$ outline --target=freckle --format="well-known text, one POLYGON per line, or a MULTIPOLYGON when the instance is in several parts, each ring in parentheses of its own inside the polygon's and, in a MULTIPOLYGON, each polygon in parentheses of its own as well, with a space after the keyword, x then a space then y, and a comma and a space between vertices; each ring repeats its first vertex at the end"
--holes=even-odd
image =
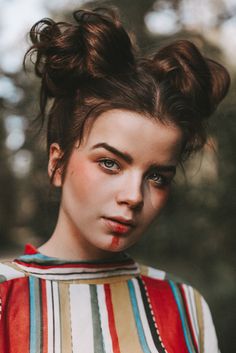
POLYGON ((119 237, 113 236, 112 241, 110 247, 112 249, 116 249, 118 246, 120 241, 119 237))

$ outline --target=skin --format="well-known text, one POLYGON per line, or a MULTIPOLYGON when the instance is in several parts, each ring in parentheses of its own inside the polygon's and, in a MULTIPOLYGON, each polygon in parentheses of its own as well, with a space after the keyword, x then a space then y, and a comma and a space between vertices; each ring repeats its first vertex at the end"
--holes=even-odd
MULTIPOLYGON (((170 188, 181 153, 182 139, 182 133, 178 127, 153 120, 134 112, 121 110, 111 110, 100 115, 95 121, 89 131, 87 131, 81 144, 74 147, 69 160, 64 180, 62 181, 60 170, 55 171, 54 185, 62 188, 62 193, 58 221, 50 240, 40 247, 39 251, 46 255, 73 260, 89 260, 121 257, 123 251, 138 241, 142 234, 158 215, 163 208, 169 195, 170 188), (103 217, 119 217, 133 220, 136 225, 124 234, 115 232, 116 228, 109 228, 103 217), (128 160, 107 149, 107 145, 129 155, 132 160, 128 160), (102 143, 106 145, 95 146, 102 143), (154 163, 157 167, 151 167, 154 163)), ((50 176, 55 165, 62 152, 57 143, 51 145, 48 171, 50 176)), ((117 228, 119 232, 119 223, 117 228)))

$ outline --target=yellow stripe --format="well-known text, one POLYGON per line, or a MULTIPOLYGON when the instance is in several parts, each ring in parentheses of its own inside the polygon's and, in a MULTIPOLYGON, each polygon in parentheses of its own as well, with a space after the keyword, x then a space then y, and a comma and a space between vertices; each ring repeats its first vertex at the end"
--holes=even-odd
POLYGON ((202 309, 201 298, 200 294, 195 290, 194 291, 194 297, 196 305, 197 317, 199 329, 199 343, 200 353, 203 353, 204 351, 204 325, 202 309))
POLYGON ((148 274, 149 270, 148 266, 143 265, 139 265, 139 270, 140 268, 141 275, 148 276, 149 272, 148 274))
POLYGON ((110 285, 114 314, 115 322, 120 348, 121 353, 143 353, 143 350, 141 348, 135 322, 131 303, 127 283, 114 283, 110 285))
POLYGON ((69 285, 64 283, 63 283, 59 283, 59 289, 60 305, 61 327, 61 352, 64 353, 72 353, 72 343, 71 338, 72 334, 71 330, 70 311, 69 287, 69 285))

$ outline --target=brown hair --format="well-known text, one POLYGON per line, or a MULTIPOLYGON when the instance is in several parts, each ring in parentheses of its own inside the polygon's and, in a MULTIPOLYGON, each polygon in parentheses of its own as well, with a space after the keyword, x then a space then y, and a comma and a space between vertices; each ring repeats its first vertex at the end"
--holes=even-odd
POLYGON ((206 124, 207 120, 227 93, 230 82, 229 74, 223 66, 213 60, 204 58, 194 44, 186 40, 180 40, 160 49, 156 53, 144 57, 140 56, 129 35, 122 26, 117 13, 113 10, 100 8, 92 11, 81 10, 74 12, 75 23, 55 22, 51 19, 44 19, 38 22, 31 28, 30 35, 32 45, 26 54, 36 54, 35 66, 35 74, 41 78, 40 105, 40 113, 43 123, 47 118, 47 143, 48 149, 53 142, 57 142, 63 151, 63 155, 57 167, 61 167, 64 174, 72 149, 76 142, 82 140, 85 123, 89 120, 98 117, 101 113, 111 109, 124 109, 138 112, 150 118, 158 119, 164 122, 177 124, 183 131, 185 136, 182 155, 182 159, 186 159, 191 153, 202 148, 206 140, 206 124))

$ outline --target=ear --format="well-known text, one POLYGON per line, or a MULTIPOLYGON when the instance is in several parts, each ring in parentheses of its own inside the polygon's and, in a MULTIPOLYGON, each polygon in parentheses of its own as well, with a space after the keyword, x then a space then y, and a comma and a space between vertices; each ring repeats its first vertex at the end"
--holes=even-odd
POLYGON ((61 187, 62 185, 62 177, 60 168, 57 168, 58 162, 61 158, 63 153, 62 152, 60 147, 58 143, 54 143, 50 145, 49 155, 48 168, 48 174, 51 179, 52 176, 54 172, 54 175, 52 182, 55 187, 61 187), (54 171, 54 169, 55 170, 55 174, 54 171))

